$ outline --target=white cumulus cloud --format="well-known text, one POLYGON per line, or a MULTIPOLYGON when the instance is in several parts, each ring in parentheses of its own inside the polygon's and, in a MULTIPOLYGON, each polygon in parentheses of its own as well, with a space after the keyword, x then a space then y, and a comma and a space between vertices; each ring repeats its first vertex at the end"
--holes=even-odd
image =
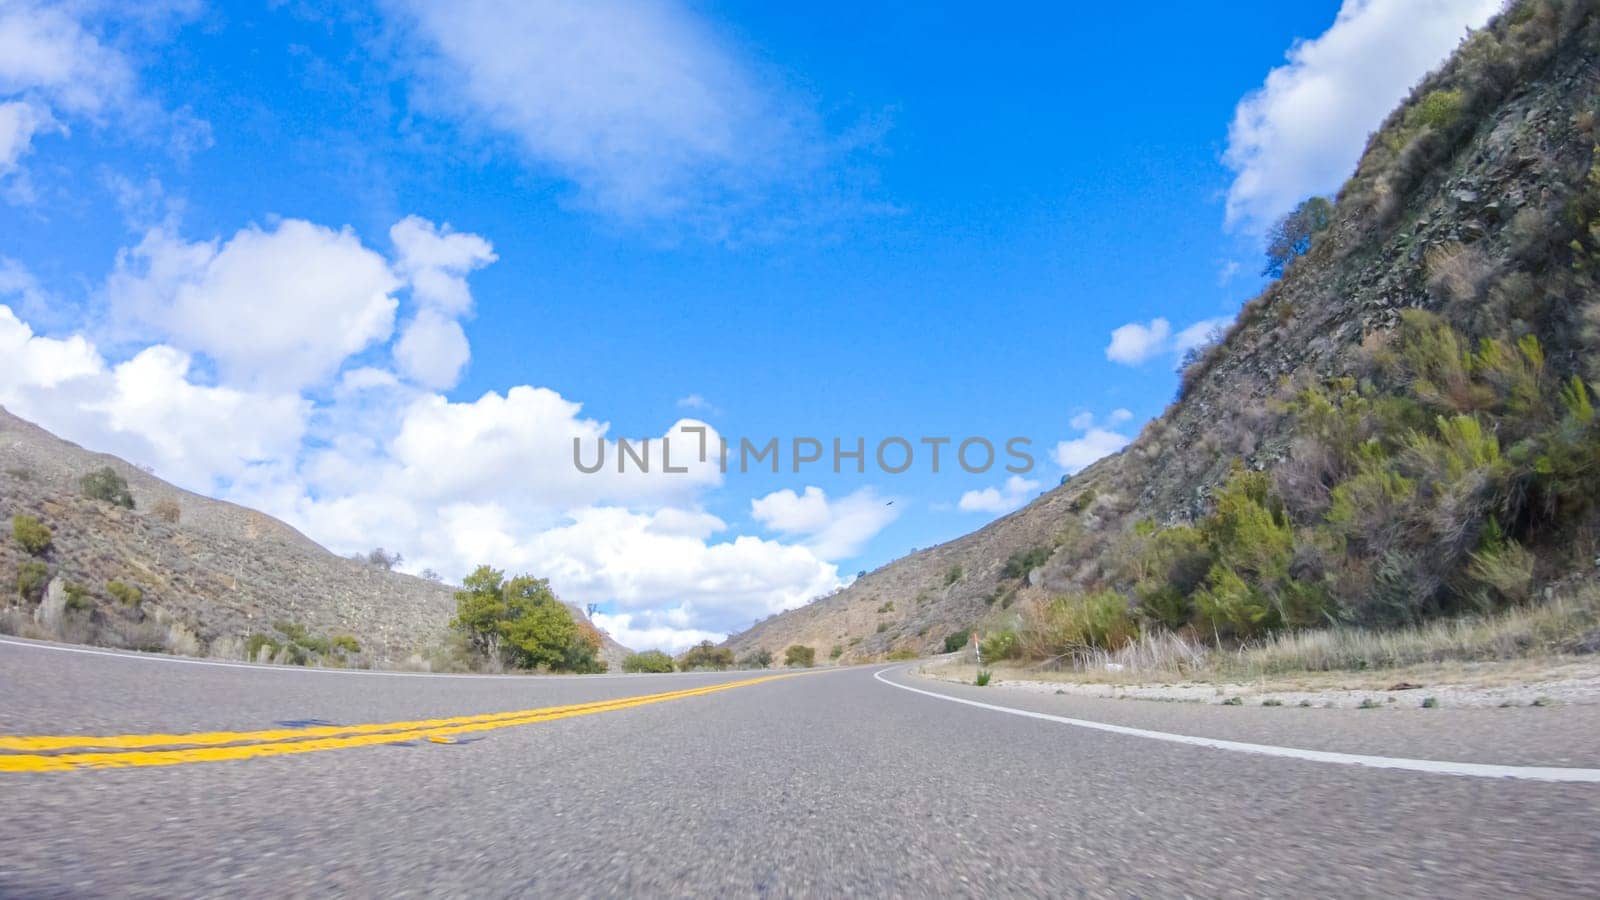
POLYGON ((218 483, 243 478, 254 465, 282 465, 293 459, 305 429, 309 405, 293 394, 252 392, 199 385, 190 380, 191 361, 187 353, 162 345, 149 346, 130 359, 113 366, 81 333, 58 339, 37 335, 6 306, 0 305, 0 368, 0 407, 94 449, 113 452, 137 464, 149 465, 180 484, 202 491, 214 490, 218 483))
POLYGON ((1105 355, 1108 360, 1130 365, 1138 364, 1166 349, 1171 335, 1171 323, 1164 318, 1156 318, 1145 324, 1134 322, 1123 325, 1113 330, 1110 342, 1105 349, 1105 355))
POLYGON ((111 283, 111 300, 118 316, 185 349, 203 354, 214 360, 225 379, 255 386, 297 389, 322 381, 335 373, 346 358, 391 336, 398 302, 392 294, 400 285, 383 256, 365 247, 350 229, 336 230, 302 220, 287 219, 268 230, 250 225, 225 242, 188 243, 162 228, 149 231, 139 245, 122 254, 111 283))
POLYGON ((1172 350, 1181 355, 1192 349, 1213 343, 1221 338, 1231 321, 1229 318, 1219 317, 1199 321, 1181 330, 1174 336, 1172 350))
MULTIPOLYGON (((1138 365, 1160 355, 1175 353, 1180 355, 1191 349, 1208 343, 1221 329, 1225 329, 1231 319, 1220 317, 1202 320, 1175 332, 1167 318, 1156 318, 1145 324, 1135 322, 1126 324, 1113 330, 1110 342, 1105 350, 1106 359, 1126 365, 1138 365)), ((1085 427, 1074 418, 1072 427, 1079 428, 1085 427)))
POLYGON ((808 485, 799 495, 793 489, 782 489, 751 501, 753 517, 770 529, 783 534, 801 536, 804 543, 823 559, 836 560, 855 556, 868 541, 899 516, 899 510, 870 488, 862 488, 842 498, 830 500, 821 488, 808 485))
MULTIPOLYGON (((1051 458, 1069 474, 1075 473, 1092 463, 1123 448, 1131 441, 1130 437, 1096 422, 1091 415, 1084 413, 1074 417, 1069 424, 1073 429, 1082 433, 1077 437, 1058 442, 1051 452, 1051 458)), ((1124 409, 1119 409, 1107 416, 1108 424, 1114 425, 1131 420, 1132 413, 1124 409)))
POLYGON ((1040 482, 1026 479, 1013 474, 1001 488, 990 487, 979 490, 970 490, 963 493, 958 502, 958 509, 969 512, 1004 513, 1020 507, 1028 498, 1035 491, 1041 486, 1040 482))
POLYGON ((405 328, 394 349, 395 360, 401 372, 423 386, 435 389, 447 389, 456 385, 470 357, 470 348, 466 335, 458 322, 430 309, 424 309, 405 328))
POLYGON ((413 300, 444 315, 461 316, 471 311, 472 301, 466 275, 497 260, 492 245, 479 235, 455 231, 447 224, 439 226, 413 214, 403 219, 391 228, 390 237, 397 250, 396 271, 410 282, 413 300))
POLYGON ((1481 26, 1504 5, 1504 0, 1345 0, 1332 26, 1320 36, 1291 46, 1286 65, 1271 70, 1262 87, 1240 100, 1230 127, 1224 162, 1236 174, 1227 194, 1226 222, 1259 233, 1309 195, 1333 192, 1352 172, 1369 135, 1424 74, 1437 67, 1464 37, 1467 29, 1481 26))

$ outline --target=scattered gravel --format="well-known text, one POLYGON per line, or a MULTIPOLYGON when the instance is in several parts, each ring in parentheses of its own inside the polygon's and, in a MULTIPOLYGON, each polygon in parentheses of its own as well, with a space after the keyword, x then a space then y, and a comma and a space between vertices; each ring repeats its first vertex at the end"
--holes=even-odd
MULTIPOLYGON (((1396 673, 1394 687, 1385 689, 1327 687, 1283 690, 1271 685, 1239 683, 1203 683, 1121 684, 1015 678, 997 670, 989 686, 1008 690, 1116 699, 1221 704, 1238 697, 1242 702, 1227 705, 1309 706, 1321 708, 1353 708, 1418 707, 1431 697, 1439 708, 1508 707, 1566 705, 1600 705, 1600 663, 1564 667, 1559 677, 1537 677, 1514 683, 1487 683, 1495 678, 1456 676, 1421 682, 1414 673, 1396 673)), ((915 673, 931 679, 955 683, 973 683, 973 667, 921 667, 915 673)))

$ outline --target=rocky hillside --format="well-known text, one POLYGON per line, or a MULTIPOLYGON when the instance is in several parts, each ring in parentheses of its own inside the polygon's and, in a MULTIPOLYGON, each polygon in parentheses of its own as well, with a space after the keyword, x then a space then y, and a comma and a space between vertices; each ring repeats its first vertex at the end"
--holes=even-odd
MULTIPOLYGON (((88 451, 0 409, 0 529, 10 531, 15 514, 32 515, 52 531, 49 550, 33 558, 8 534, 0 531, 0 576, 11 585, 0 600, 0 631, 26 636, 223 658, 321 662, 354 665, 427 667, 449 661, 446 637, 455 606, 450 586, 336 556, 286 524, 259 512, 181 490, 115 457, 88 451), (85 497, 81 477, 107 466, 127 481, 134 508, 85 497), (46 568, 35 599, 21 596, 14 584, 30 561, 46 568)), ((606 637, 602 655, 614 668, 628 651, 606 637)))
MULTIPOLYGON (((1107 548, 1134 529, 1190 523, 1209 512, 1217 490, 1237 464, 1287 479, 1296 431, 1285 405, 1298 389, 1342 375, 1364 378, 1374 348, 1389 340, 1406 309, 1428 309, 1469 338, 1535 336, 1542 342, 1550 375, 1599 378, 1600 313, 1584 270, 1595 263, 1587 247, 1596 234, 1585 205, 1599 187, 1596 119, 1600 111, 1600 14, 1591 0, 1525 0, 1468 39, 1442 69, 1425 79, 1372 137, 1356 173, 1337 198, 1328 224, 1279 280, 1245 306, 1228 334, 1184 370, 1179 399, 1122 452, 1101 461, 1020 510, 958 540, 907 556, 864 576, 842 592, 762 622, 726 642, 737 654, 804 643, 849 662, 897 651, 937 652, 956 629, 1011 625, 1022 602, 1108 582, 1107 548)), ((1546 528, 1538 568, 1552 580, 1593 551, 1594 529, 1570 521, 1557 542, 1546 528), (1587 543, 1577 550, 1545 550, 1572 539, 1587 543)))

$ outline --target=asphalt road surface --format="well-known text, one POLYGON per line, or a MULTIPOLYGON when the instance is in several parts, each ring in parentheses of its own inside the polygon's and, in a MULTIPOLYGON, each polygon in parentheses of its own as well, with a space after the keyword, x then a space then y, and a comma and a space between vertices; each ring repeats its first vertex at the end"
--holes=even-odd
POLYGON ((1203 706, 1074 698, 930 682, 894 666, 811 671, 548 678, 416 676, 205 664, 0 641, 0 896, 948 896, 1594 896, 1600 892, 1600 724, 1592 708, 1373 711, 1203 706))

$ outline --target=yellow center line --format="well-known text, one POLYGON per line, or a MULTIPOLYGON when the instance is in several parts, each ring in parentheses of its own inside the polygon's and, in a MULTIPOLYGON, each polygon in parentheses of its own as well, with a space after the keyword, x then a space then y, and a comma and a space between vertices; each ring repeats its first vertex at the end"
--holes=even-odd
POLYGON ((462 735, 660 703, 793 677, 797 673, 767 676, 690 689, 585 703, 480 715, 416 721, 246 732, 97 736, 0 736, 0 750, 64 749, 94 747, 120 748, 110 752, 84 752, 47 754, 0 753, 0 773, 60 772, 86 768, 124 768, 235 760, 371 746, 423 739, 442 740, 462 735), (188 745, 177 749, 124 749, 166 747, 188 745))
MULTIPOLYGON (((141 749, 176 746, 210 746, 235 743, 295 740, 334 736, 429 729, 459 725, 520 719, 532 714, 607 708, 619 703, 630 703, 639 697, 626 697, 562 706, 412 721, 234 732, 216 732, 133 734, 102 736, 76 735, 16 736, 0 735, 0 751, 50 751, 68 749, 141 749)), ((773 675, 722 684, 645 696, 657 701, 697 695, 705 692, 758 683, 783 676, 773 675)))

